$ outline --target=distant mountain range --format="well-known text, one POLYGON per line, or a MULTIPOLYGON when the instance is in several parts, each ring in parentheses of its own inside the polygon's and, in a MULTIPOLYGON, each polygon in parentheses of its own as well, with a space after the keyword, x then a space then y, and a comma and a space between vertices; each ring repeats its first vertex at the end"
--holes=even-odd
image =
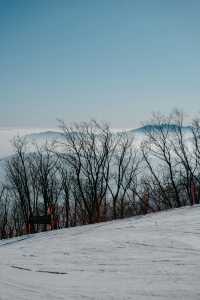
MULTIPOLYGON (((31 139, 36 142, 39 141, 43 141, 47 140, 48 141, 61 140, 65 139, 65 135, 61 132, 57 131, 51 131, 50 130, 46 131, 37 133, 32 133, 25 136, 29 139, 31 139)), ((160 126, 158 125, 146 125, 139 128, 120 131, 121 133, 125 132, 129 134, 143 134, 146 132, 153 130, 159 130, 160 126)), ((161 127, 165 130, 167 130, 171 132, 175 132, 178 128, 178 126, 174 124, 169 125, 167 124, 162 124, 161 127)), ((190 126, 183 126, 183 131, 188 133, 192 131, 192 127, 190 126)), ((115 130, 114 133, 115 135, 117 132, 117 130, 115 130)))
POLYGON ((63 140, 65 137, 63 133, 62 132, 52 131, 43 131, 45 132, 33 133, 29 134, 25 136, 27 138, 32 140, 33 141, 43 141, 47 140, 48 141, 59 140, 63 140))
MULTIPOLYGON (((14 137, 18 135, 26 138, 30 142, 37 143, 52 142, 56 140, 62 141, 66 138, 64 134, 60 131, 56 129, 51 129, 51 130, 28 128, 30 129, 6 128, 0 128, 0 158, 6 157, 12 154, 13 150, 12 145, 12 141, 14 137)), ((160 127, 157 125, 149 124, 139 128, 126 130, 122 131, 122 130, 117 131, 117 130, 113 130, 113 134, 117 134, 117 132, 121 133, 126 132, 129 136, 133 136, 140 141, 143 139, 144 133, 149 131, 153 129, 157 129, 160 127)), ((173 133, 178 127, 174 124, 169 125, 167 124, 162 124, 161 127, 173 133)), ((192 129, 192 126, 184 126, 183 129, 185 133, 190 134, 192 129)))
MULTIPOLYGON (((151 125, 145 125, 142 127, 135 129, 130 130, 131 132, 136 133, 143 133, 153 130, 159 130, 161 128, 165 130, 167 130, 171 132, 175 132, 178 128, 179 127, 175 124, 163 124, 159 125, 155 124, 156 125, 152 124, 149 124, 151 125)), ((184 132, 190 132, 192 131, 192 127, 190 126, 183 126, 182 128, 184 132)))
MULTIPOLYGON (((14 129, 0 128, 0 178, 4 178, 5 174, 4 173, 4 166, 7 159, 13 154, 13 150, 12 141, 14 137, 19 136, 25 137, 26 140, 31 143, 36 143, 40 145, 44 144, 45 142, 50 143, 57 141, 63 141, 67 138, 62 132, 55 129, 51 130, 47 130, 41 129, 41 131, 38 129, 14 129)), ((131 129, 122 131, 122 130, 116 131, 118 130, 113 130, 113 134, 121 133, 122 134, 126 132, 130 137, 135 137, 135 143, 139 145, 143 141, 145 132, 147 132, 151 130, 155 130, 159 129, 159 126, 150 124, 152 125, 146 125, 142 127, 135 129, 131 129)), ((173 124, 169 125, 165 124, 161 124, 162 128, 171 132, 175 132, 177 126, 173 124)), ((192 128, 191 126, 184 126, 183 129, 188 141, 190 141, 192 128)), ((73 133, 76 134, 76 132, 73 133)))

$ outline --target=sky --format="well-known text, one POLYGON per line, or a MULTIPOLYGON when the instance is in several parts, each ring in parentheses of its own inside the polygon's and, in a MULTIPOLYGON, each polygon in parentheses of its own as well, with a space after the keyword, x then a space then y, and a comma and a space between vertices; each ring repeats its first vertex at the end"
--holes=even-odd
POLYGON ((67 123, 85 121, 94 118, 100 121, 108 121, 113 128, 131 128, 139 126, 141 122, 147 120, 153 111, 169 112, 176 107, 189 114, 198 113, 200 109, 200 22, 199 14, 200 8, 200 1, 196 0, 150 0, 44 0, 0 0, 0 126, 41 127, 55 127, 58 123, 57 119, 63 119, 67 123))

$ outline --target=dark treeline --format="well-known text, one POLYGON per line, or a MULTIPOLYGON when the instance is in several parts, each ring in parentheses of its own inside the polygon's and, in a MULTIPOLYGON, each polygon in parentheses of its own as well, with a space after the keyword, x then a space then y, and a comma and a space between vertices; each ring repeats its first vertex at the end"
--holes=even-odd
POLYGON ((38 145, 31 145, 21 138, 16 138, 13 144, 15 153, 5 164, 6 177, 1 186, 0 195, 0 238, 4 238, 41 231, 50 230, 50 225, 44 225, 30 224, 31 217, 38 216, 47 216, 51 214, 52 222, 51 229, 88 224, 114 219, 127 217, 181 206, 185 205, 199 203, 200 197, 200 119, 194 119, 190 127, 183 127, 183 114, 177 111, 168 116, 154 115, 148 126, 144 126, 143 137, 140 143, 127 132, 117 133, 112 133, 108 125, 94 122, 75 124, 70 127, 60 123, 63 134, 63 140, 52 144, 38 145))

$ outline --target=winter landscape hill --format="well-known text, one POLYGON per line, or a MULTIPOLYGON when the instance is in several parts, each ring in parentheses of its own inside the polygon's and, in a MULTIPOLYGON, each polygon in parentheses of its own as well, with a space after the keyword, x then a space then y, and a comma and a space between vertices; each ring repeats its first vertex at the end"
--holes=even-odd
POLYGON ((200 299, 199 273, 200 269, 200 241, 199 237, 200 227, 200 206, 194 206, 171 210, 122 220, 48 232, 8 240, 0 241, 0 300, 13 299, 17 300, 28 299, 109 299, 133 299, 137 300, 166 299, 186 299, 195 300, 200 299))

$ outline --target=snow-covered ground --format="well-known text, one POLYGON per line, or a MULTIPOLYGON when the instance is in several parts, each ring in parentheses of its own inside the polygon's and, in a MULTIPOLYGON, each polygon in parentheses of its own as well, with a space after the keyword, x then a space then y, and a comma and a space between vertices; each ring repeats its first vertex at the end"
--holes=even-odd
POLYGON ((50 299, 54 300, 61 299, 120 299, 133 299, 137 300, 152 299, 200 299, 200 286, 199 282, 200 268, 200 206, 178 209, 122 220, 43 233, 0 242, 0 299, 18 300, 50 299))

